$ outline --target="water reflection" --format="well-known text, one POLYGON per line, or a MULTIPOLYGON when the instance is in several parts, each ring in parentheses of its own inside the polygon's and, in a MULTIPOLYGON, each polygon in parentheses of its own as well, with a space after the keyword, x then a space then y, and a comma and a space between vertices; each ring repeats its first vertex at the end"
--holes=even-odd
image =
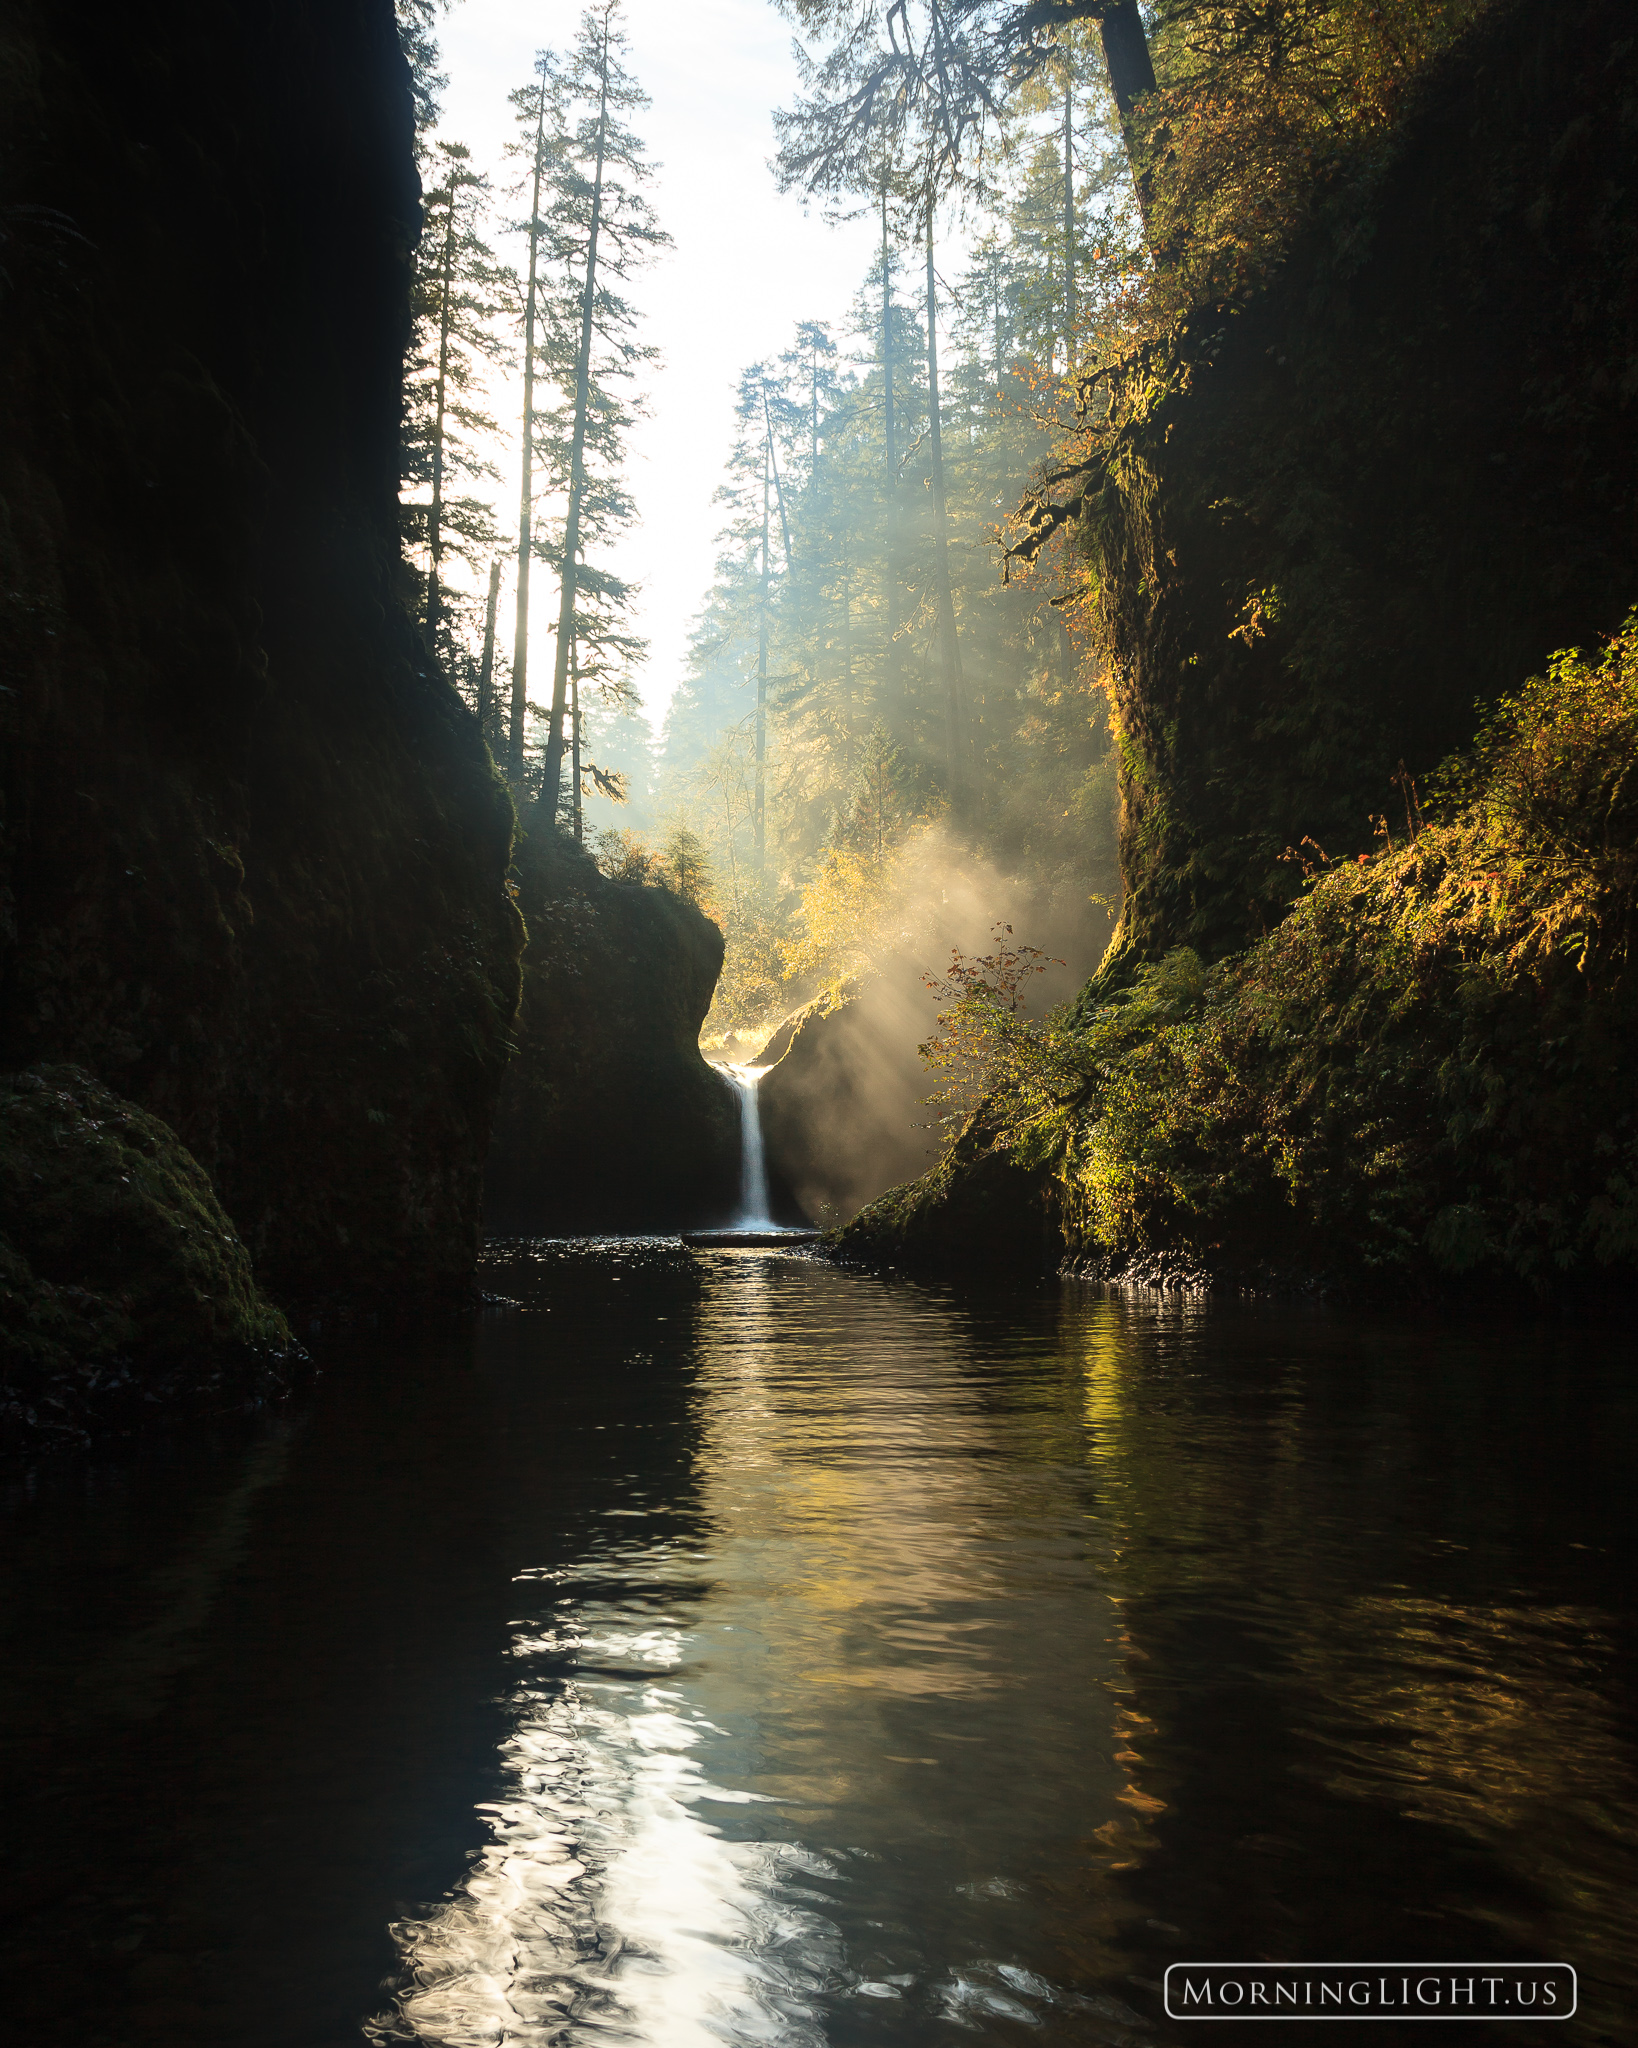
POLYGON ((1120 1999, 1090 1996, 1025 1960, 1041 1874, 1081 1862, 1080 1844, 1135 1799, 1110 1730, 1123 1646, 1099 1543, 1085 1518, 1080 1465, 1022 1466, 971 1379, 976 1360, 943 1307, 911 1290, 870 1290, 819 1267, 757 1256, 715 1255, 696 1317, 694 1531, 675 1542, 633 1546, 602 1538, 584 1561, 527 1583, 575 1585, 518 1622, 514 1653, 529 1666, 507 1755, 508 1786, 472 1873, 450 1900, 397 1928, 407 1978, 396 2011, 373 2035, 450 2043, 617 2038, 667 2044, 919 2037, 929 2022, 961 2028, 1074 2016, 1077 2039, 1126 2040, 1141 2023, 1120 1999), (1053 1643, 1059 1683, 1043 1689, 1035 1672, 1043 1630, 1053 1643))
POLYGON ((1638 1996, 1630 1907, 1638 1872, 1629 1454, 1638 1404, 1617 1342, 1178 1303, 1145 1306, 1074 1289, 987 1295, 839 1273, 798 1257, 633 1242, 498 1248, 489 1283, 519 1305, 462 1332, 384 1335, 277 1418, 45 1479, 0 1519, 2 1801, 18 1854, 0 1881, 0 1965, 12 2027, 35 2048, 344 2048, 360 2038, 438 2044, 606 2041, 898 2048, 951 2041, 1140 2044, 1171 2040, 1157 1994, 1168 1962, 1196 1957, 1566 1960, 1582 1969, 1582 2013, 1563 2028, 1514 2026, 1509 2043, 1624 2044, 1638 1996))
POLYGON ((540 1669, 515 1695, 517 1723, 503 1750, 507 1793, 487 1809, 491 1836, 457 1897, 437 1913, 395 1928, 411 1980, 395 2015, 367 2029, 373 2040, 430 2039, 453 2044, 619 2037, 673 2042, 818 2041, 803 1994, 830 1945, 820 1920, 780 1896, 793 1875, 817 1863, 785 1844, 727 1840, 699 1809, 711 1803, 748 1803, 756 1796, 711 1783, 697 1751, 712 1730, 683 1690, 664 1681, 683 1664, 685 1631, 666 1609, 666 1578, 677 1562, 668 1549, 610 1551, 604 1560, 618 1599, 566 1599, 558 1628, 518 1635, 514 1654, 540 1669), (554 1682, 546 1675, 554 1665, 577 1674, 554 1682))

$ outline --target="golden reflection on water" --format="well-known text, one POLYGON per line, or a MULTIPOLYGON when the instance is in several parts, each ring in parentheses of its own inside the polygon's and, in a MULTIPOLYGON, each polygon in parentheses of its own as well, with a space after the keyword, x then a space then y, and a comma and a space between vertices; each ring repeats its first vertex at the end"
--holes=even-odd
POLYGON ((1325 1334, 1237 1351, 1200 1301, 1145 1306, 1067 1290, 1054 1314, 969 1313, 954 1299, 775 1258, 718 1253, 704 1263, 687 1359, 694 1469, 673 1514, 616 1488, 578 1558, 521 1573, 504 1782, 463 1883, 393 1929, 404 1966, 396 2005, 368 2030, 375 2041, 705 2044, 1032 2039, 1123 2048, 1155 2035, 1131 2005, 1182 1955, 1347 1953, 1355 1940, 1415 1956, 1494 1937, 1482 1953, 1548 1953, 1629 1976, 1635 1803, 1630 1732, 1612 1703, 1608 1620, 1591 1606, 1439 1590, 1439 1576, 1498 1507, 1483 1458, 1445 1474, 1401 1372, 1381 1400, 1360 1390, 1371 1361, 1314 1355, 1325 1334))
MULTIPOLYGON (((1524 1945, 1541 1940, 1541 1905, 1546 1901, 1554 1949, 1581 1960, 1631 1958, 1633 1856, 1638 1847, 1638 1796, 1629 1723, 1593 1682, 1611 1660, 1607 1616, 1573 1607, 1464 1604, 1407 1594, 1358 1598, 1339 1611, 1334 1630, 1304 1646, 1297 1662, 1328 1705, 1319 1723, 1329 1789, 1359 1799, 1392 1798, 1406 1817, 1482 1841, 1535 1901, 1528 1923, 1514 1928, 1524 1945)), ((1453 1894, 1439 1901, 1445 1913, 1506 1923, 1524 1917, 1453 1894)))
MULTIPOLYGON (((914 1993, 957 2028, 1034 2020, 1052 2007, 1096 2018, 1092 2002, 964 1939, 1026 1904, 1031 1879, 1070 1858, 1134 1791, 1113 1759, 1111 1687, 1120 1657, 1118 1611, 1094 1592, 1087 1528, 1056 1468, 1029 1471, 962 1371, 967 1361, 949 1318, 910 1290, 871 1289, 863 1316, 857 1282, 809 1271, 795 1315, 777 1262, 718 1257, 701 1302, 696 1350, 699 1538, 602 1547, 577 1567, 550 1629, 520 1623, 514 1649, 525 1663, 558 1663, 569 1676, 519 1687, 506 1761, 509 1794, 486 1814, 490 1838, 452 1899, 394 1928, 406 1975, 397 2009, 372 2025, 371 2039, 470 2044, 615 2038, 681 2048, 696 2042, 823 2042, 822 2001, 888 2006, 914 1993), (958 1946, 930 1971, 892 1967, 920 1948, 894 1916, 917 1910, 950 1923, 958 1946), (877 1955, 844 1939, 836 1910, 860 1880, 878 1899, 877 1955), (1019 1641, 1053 1630, 1062 1686, 1043 1695, 1019 1641), (1078 1762, 1073 1787, 1040 1772, 1068 1739, 1078 1762), (987 1813, 1009 1811, 1001 1843, 985 1840, 987 1813), (928 1858, 943 1859, 926 1897, 928 1858)), ((1096 2038, 1123 2042, 1137 2017, 1107 2000, 1096 2038)))

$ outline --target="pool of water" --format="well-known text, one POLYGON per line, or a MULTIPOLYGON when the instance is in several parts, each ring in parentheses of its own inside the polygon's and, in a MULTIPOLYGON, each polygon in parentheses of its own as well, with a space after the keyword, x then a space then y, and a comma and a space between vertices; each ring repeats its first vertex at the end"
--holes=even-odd
MULTIPOLYGON (((1159 2043, 1199 2036, 1162 2012, 1162 1973, 1179 1959, 1566 1960, 1581 1971, 1581 2011, 1565 2025, 1509 2024, 1503 2041, 1637 2041, 1632 1449, 1638 1405, 1620 1332, 1343 1318, 1318 1311, 1131 1299, 1069 1284, 987 1293, 835 1270, 801 1254, 628 1240, 493 1245, 485 1284, 513 1301, 466 1327, 333 1341, 319 1381, 280 1411, 190 1424, 12 1476, 0 1522, 5 1839, 0 1938, 7 2018, 31 2044, 657 2044, 1159 2043)), ((1430 2042, 1454 2028, 1387 2024, 1367 2038, 1430 2042)), ((1333 2041, 1335 2029, 1299 2021, 1274 2038, 1333 2041)))

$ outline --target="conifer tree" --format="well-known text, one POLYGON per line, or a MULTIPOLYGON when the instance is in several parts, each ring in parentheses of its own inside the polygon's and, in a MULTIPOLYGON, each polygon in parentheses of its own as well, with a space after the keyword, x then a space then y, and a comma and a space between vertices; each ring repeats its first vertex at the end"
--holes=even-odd
POLYGON ((951 581, 949 543, 949 506, 943 450, 943 411, 940 391, 937 332, 938 306, 934 235, 934 202, 929 184, 925 220, 927 399, 930 445, 930 480, 933 504, 933 570, 944 715, 947 787, 953 807, 964 816, 969 798, 969 723, 958 630, 951 581))
POLYGON ((438 69, 440 55, 434 31, 437 0, 394 0, 400 45, 409 66, 415 120, 417 165, 424 165, 426 143, 438 121, 439 97, 448 80, 438 69))
POLYGON ((517 228, 526 238, 527 255, 521 295, 523 398, 520 434, 520 489, 519 534, 516 552, 515 622, 507 744, 508 770, 515 784, 521 782, 524 766, 529 640, 530 569, 534 550, 535 426, 534 387, 538 364, 537 335, 542 240, 549 228, 541 213, 542 188, 558 145, 558 112, 555 93, 555 62, 549 52, 537 55, 534 81, 509 95, 520 133, 507 152, 528 164, 522 187, 530 193, 529 215, 517 228))
MULTIPOLYGON (((859 190, 861 168, 872 149, 886 149, 900 160, 927 154, 926 168, 938 195, 982 177, 983 157, 1014 89, 1053 62, 1057 40, 1080 24, 1095 25, 1130 164, 1144 211, 1149 203, 1142 103, 1156 91, 1155 72, 1138 0, 895 0, 891 8, 861 12, 852 0, 779 0, 782 9, 805 29, 832 38, 823 56, 800 53, 804 96, 777 118, 784 174, 814 191, 859 190)), ((1213 15, 1236 17, 1242 10, 1211 8, 1213 15)))
POLYGON ((636 339, 637 311, 619 289, 670 239, 659 226, 642 188, 651 174, 641 140, 625 118, 649 103, 625 64, 629 46, 620 24, 619 0, 606 0, 583 15, 578 38, 563 70, 558 136, 550 172, 552 292, 547 309, 554 340, 547 366, 560 400, 549 416, 542 452, 565 507, 561 535, 550 550, 559 572, 559 612, 542 793, 549 821, 558 813, 570 663, 582 591, 593 597, 606 641, 619 636, 613 620, 636 593, 607 572, 588 573, 587 551, 631 523, 636 513, 622 479, 625 432, 637 415, 638 402, 619 393, 657 353, 636 339))
POLYGON ((497 553, 491 563, 485 614, 485 624, 476 708, 480 729, 487 735, 492 715, 496 625, 501 573, 501 558, 497 553))
POLYGON ((789 583, 793 569, 789 519, 779 467, 779 437, 788 442, 798 417, 781 378, 769 364, 758 363, 741 377, 736 409, 740 432, 730 463, 731 474, 737 473, 740 488, 721 491, 718 496, 749 503, 757 552, 756 634, 757 662, 753 736, 753 862, 759 877, 765 869, 768 705, 771 675, 769 657, 774 597, 773 514, 776 503, 785 582, 789 583), (760 500, 760 532, 754 528, 758 492, 760 500))
POLYGON ((415 336, 406 376, 405 472, 407 480, 427 486, 428 498, 405 506, 412 538, 424 545, 428 560, 424 619, 429 643, 438 648, 443 609, 441 575, 445 553, 452 550, 474 567, 496 544, 493 509, 487 501, 450 487, 499 477, 483 446, 497 429, 482 405, 483 374, 504 352, 492 323, 500 308, 504 278, 482 234, 489 194, 488 183, 469 169, 470 152, 459 142, 436 140, 428 146, 428 165, 437 180, 426 193, 414 295, 415 336))
POLYGON ((879 175, 881 324, 879 349, 883 400, 883 491, 887 515, 886 544, 882 559, 885 631, 881 687, 889 730, 901 729, 904 716, 900 639, 901 615, 901 555, 900 484, 894 378, 895 325, 892 292, 894 253, 889 227, 889 180, 884 170, 879 175))

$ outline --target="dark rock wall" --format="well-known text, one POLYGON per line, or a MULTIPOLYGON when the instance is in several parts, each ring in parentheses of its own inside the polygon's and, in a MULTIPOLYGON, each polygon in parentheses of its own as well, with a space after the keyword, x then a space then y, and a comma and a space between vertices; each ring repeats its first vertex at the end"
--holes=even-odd
POLYGON ((1421 777, 1472 736, 1475 702, 1517 687, 1557 649, 1615 631, 1638 593, 1638 39, 1621 0, 1570 7, 1500 5, 1427 81, 1401 135, 1326 200, 1312 230, 1268 293, 1232 317, 1205 311, 1124 379, 1101 460, 1088 477, 1081 536, 1096 577, 1124 757, 1121 853, 1128 900, 1121 941, 1138 958, 1186 943, 1212 957, 1258 936, 1296 894, 1300 871, 1279 857, 1308 834, 1334 856, 1377 847, 1373 814, 1402 837, 1405 805, 1391 778, 1400 760, 1421 777))
POLYGON ((481 1168, 517 990, 520 925, 504 889, 512 815, 471 719, 424 655, 400 597, 395 505, 400 370, 418 203, 408 82, 388 0, 271 0, 225 8, 187 0, 66 8, 13 1, 0 10, 0 1067, 69 1059, 166 1120, 209 1171, 264 1280, 285 1292, 462 1281, 476 1252, 481 1168))
POLYGON ((663 888, 607 880, 589 857, 546 830, 525 837, 517 855, 519 902, 530 932, 514 1057, 506 1075, 487 1176, 489 1221, 505 1232, 639 1231, 725 1224, 737 1213, 740 1167, 740 1111, 737 1090, 703 1060, 697 1040, 724 960, 722 933, 702 912, 663 888))

